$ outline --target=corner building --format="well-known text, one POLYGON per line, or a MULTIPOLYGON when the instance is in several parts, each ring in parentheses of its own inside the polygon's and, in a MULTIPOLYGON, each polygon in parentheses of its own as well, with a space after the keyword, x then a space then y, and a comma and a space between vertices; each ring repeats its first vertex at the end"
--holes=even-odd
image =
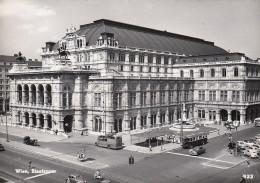
MULTIPOLYGON (((259 103, 246 103, 242 102, 243 93, 239 94, 240 109, 235 108, 236 104, 226 101, 221 102, 216 99, 215 103, 207 103, 206 92, 211 82, 207 79, 198 77, 199 68, 205 69, 205 75, 212 64, 209 60, 217 55, 219 59, 212 68, 216 68, 216 76, 220 67, 225 67, 222 57, 231 57, 235 55, 242 59, 241 54, 231 54, 209 42, 200 39, 171 33, 102 19, 90 24, 82 25, 78 31, 74 26, 67 29, 65 36, 56 43, 47 41, 42 54, 42 68, 35 70, 28 69, 24 64, 15 64, 10 72, 11 102, 12 124, 28 128, 33 128, 37 130, 52 131, 56 128, 60 133, 87 129, 90 133, 127 132, 133 130, 150 128, 172 124, 181 118, 182 103, 185 104, 188 118, 201 118, 209 120, 229 120, 224 117, 220 118, 218 114, 221 109, 227 110, 228 116, 230 111, 237 109, 246 116, 248 112, 259 108, 259 103), (215 104, 222 104, 218 111, 212 112, 216 117, 209 116, 211 109, 216 109, 215 104), (68 58, 61 56, 58 51, 62 49, 69 52, 68 58), (204 100, 199 100, 197 96, 205 89, 204 100), (202 62, 191 62, 194 58, 209 59, 202 62)), ((238 89, 248 94, 248 86, 250 82, 254 89, 250 89, 250 97, 253 90, 254 98, 259 90, 259 79, 258 74, 241 85, 246 80, 230 77, 228 82, 237 82, 238 89)), ((258 62, 247 59, 238 67, 243 70, 244 65, 260 67, 258 62)), ((217 76, 212 83, 223 81, 217 76)), ((220 92, 220 88, 214 88, 215 92, 220 92)))

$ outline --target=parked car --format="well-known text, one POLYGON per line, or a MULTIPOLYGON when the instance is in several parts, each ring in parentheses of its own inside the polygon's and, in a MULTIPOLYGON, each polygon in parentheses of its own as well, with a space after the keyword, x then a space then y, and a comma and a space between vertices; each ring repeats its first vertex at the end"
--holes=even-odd
POLYGON ((206 152, 205 148, 201 147, 194 147, 194 148, 189 150, 189 155, 197 156, 198 155, 202 154, 206 152))
POLYGON ((254 121, 256 127, 260 127, 260 118, 256 118, 254 121))
POLYGON ((28 136, 25 136, 23 140, 23 142, 24 144, 36 146, 38 143, 37 139, 32 139, 28 136))
POLYGON ((244 141, 246 145, 246 146, 250 146, 254 145, 254 140, 252 139, 248 139, 250 140, 244 140, 244 141))
POLYGON ((0 146, 0 151, 5 151, 4 147, 1 143, 0 146))
POLYGON ((71 175, 66 179, 66 183, 87 183, 87 181, 84 181, 82 177, 79 175, 71 175))
POLYGON ((258 156, 257 151, 251 149, 247 149, 242 153, 245 153, 243 154, 252 158, 258 158, 258 156))
POLYGON ((241 149, 245 149, 247 146, 245 142, 243 141, 237 141, 237 146, 241 148, 241 149))
POLYGON ((258 142, 260 142, 260 134, 259 134, 255 136, 255 140, 258 142))
POLYGON ((246 148, 249 149, 256 151, 258 155, 260 152, 260 150, 256 147, 253 145, 254 146, 250 146, 246 148))

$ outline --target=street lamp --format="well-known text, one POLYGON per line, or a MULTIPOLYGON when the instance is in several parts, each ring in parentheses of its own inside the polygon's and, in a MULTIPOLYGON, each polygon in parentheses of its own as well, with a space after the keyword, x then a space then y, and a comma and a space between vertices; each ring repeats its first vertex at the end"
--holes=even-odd
POLYGON ((237 155, 237 128, 239 127, 240 123, 241 122, 236 120, 234 121, 233 122, 233 127, 236 128, 236 144, 235 151, 235 155, 237 155))

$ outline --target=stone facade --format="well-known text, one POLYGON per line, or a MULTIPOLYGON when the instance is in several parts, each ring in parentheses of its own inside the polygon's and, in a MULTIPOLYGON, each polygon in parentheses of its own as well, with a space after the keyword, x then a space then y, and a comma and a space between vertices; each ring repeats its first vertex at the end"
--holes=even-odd
MULTIPOLYGON (((239 120, 243 123, 259 116, 260 86, 260 75, 258 74, 259 62, 250 60, 243 54, 222 52, 212 44, 195 38, 185 37, 185 41, 190 38, 190 44, 204 44, 203 49, 210 48, 210 50, 217 49, 216 54, 204 56, 194 56, 188 53, 189 47, 185 48, 182 53, 129 46, 124 46, 113 33, 101 32, 96 38, 90 37, 89 41, 86 36, 80 34, 86 26, 82 26, 79 31, 72 27, 66 31, 66 36, 56 43, 48 42, 43 49, 41 69, 29 69, 23 64, 15 64, 9 75, 11 90, 11 104, 12 121, 15 125, 52 132, 57 130, 59 134, 74 131, 87 130, 92 133, 127 132, 134 130, 139 130, 173 124, 181 118, 182 109, 184 104, 188 119, 198 120, 221 121, 239 120), (69 52, 69 55, 61 56, 57 49, 69 52), (90 45, 91 39, 96 39, 95 45, 90 45)), ((143 28, 142 31, 149 31, 168 36, 173 36, 166 33, 143 28)), ((177 39, 184 39, 180 35, 177 39)))

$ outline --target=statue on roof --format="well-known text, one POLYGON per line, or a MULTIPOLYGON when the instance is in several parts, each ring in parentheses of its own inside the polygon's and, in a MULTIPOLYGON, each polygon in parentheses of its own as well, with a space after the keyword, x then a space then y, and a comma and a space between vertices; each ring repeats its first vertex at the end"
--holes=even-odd
POLYGON ((67 35, 68 34, 76 32, 76 27, 72 25, 71 26, 71 27, 67 29, 66 30, 67 35))
POLYGON ((24 62, 26 61, 26 57, 22 56, 22 54, 19 50, 19 53, 14 55, 15 56, 17 61, 24 62))
POLYGON ((62 42, 60 47, 58 49, 61 60, 62 58, 67 59, 68 59, 68 55, 70 55, 69 51, 66 51, 66 42, 62 42))

